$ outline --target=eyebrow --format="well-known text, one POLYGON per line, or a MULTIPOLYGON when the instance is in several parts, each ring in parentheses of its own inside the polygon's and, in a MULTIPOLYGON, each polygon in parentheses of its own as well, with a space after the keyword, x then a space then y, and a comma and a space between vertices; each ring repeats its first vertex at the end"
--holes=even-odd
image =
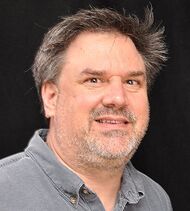
POLYGON ((95 76, 93 75, 97 76, 101 76, 106 75, 106 71, 102 70, 94 70, 89 68, 85 68, 80 74, 81 75, 91 75, 95 76))
MULTIPOLYGON (((108 74, 106 71, 102 70, 94 70, 90 68, 86 68, 79 74, 82 75, 97 76, 103 76, 108 74)), ((137 77, 141 76, 145 77, 146 75, 145 71, 138 70, 136 71, 129 71, 127 74, 128 77, 137 77)))
POLYGON ((129 74, 130 77, 134 77, 143 76, 145 77, 146 76, 146 72, 144 71, 139 71, 141 70, 137 71, 131 71, 129 74))

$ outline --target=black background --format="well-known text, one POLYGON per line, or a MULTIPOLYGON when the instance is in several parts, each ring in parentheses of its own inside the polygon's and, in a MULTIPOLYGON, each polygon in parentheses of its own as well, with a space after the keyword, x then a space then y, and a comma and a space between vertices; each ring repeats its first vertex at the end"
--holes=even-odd
MULTIPOLYGON (((186 210, 190 210, 190 196, 189 192, 190 186, 189 170, 190 164, 190 157, 189 153, 190 149, 190 75, 190 7, 187 0, 152 0, 151 3, 154 9, 155 18, 157 22, 162 21, 162 25, 166 26, 166 39, 169 50, 169 59, 158 78, 153 88, 150 96, 151 114, 151 118, 149 130, 141 146, 133 159, 133 162, 137 168, 151 177, 165 188, 171 199, 174 210, 179 211, 186 210)), ((70 14, 75 12, 80 8, 88 8, 89 5, 99 7, 110 7, 119 10, 125 8, 126 12, 134 12, 142 17, 144 8, 150 1, 140 0, 105 0, 100 1, 56 0, 37 1, 33 0, 1 0, 0 3, 0 158, 4 157, 24 149, 33 133, 38 128, 45 127, 45 123, 43 117, 40 113, 40 108, 30 68, 33 62, 34 56, 41 42, 44 33, 47 32, 48 28, 57 22, 61 16, 70 14)))

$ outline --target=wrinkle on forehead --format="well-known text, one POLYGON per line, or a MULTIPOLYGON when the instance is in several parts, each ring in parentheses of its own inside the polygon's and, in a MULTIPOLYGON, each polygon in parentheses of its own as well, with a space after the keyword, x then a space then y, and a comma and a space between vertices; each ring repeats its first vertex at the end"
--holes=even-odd
MULTIPOLYGON (((107 54, 108 58, 110 58, 110 56, 113 50, 114 52, 113 53, 117 55, 118 51, 117 53, 117 50, 114 51, 114 47, 117 47, 117 39, 121 38, 121 37, 125 39, 125 41, 129 40, 130 39, 129 43, 130 42, 132 42, 135 48, 136 48, 136 47, 133 42, 130 38, 130 37, 124 35, 118 32, 115 32, 111 33, 112 37, 114 34, 114 36, 110 49, 107 54)), ((110 63, 109 68, 110 69, 112 69, 112 60, 113 59, 108 59, 109 63, 110 63)), ((117 59, 117 56, 114 58, 117 59)))
POLYGON ((77 70, 81 65, 81 71, 88 67, 92 69, 96 69, 113 70, 117 71, 118 70, 123 70, 127 69, 132 70, 141 70, 145 69, 144 61, 141 55, 136 48, 135 44, 133 42, 129 37, 116 32, 83 32, 77 36, 70 45, 67 50, 65 56, 65 61, 64 66, 71 65, 77 70))

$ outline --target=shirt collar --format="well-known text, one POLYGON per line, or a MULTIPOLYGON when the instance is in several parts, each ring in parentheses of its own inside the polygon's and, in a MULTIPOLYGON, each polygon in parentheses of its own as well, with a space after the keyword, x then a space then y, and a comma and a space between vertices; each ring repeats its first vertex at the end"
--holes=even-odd
MULTIPOLYGON (((30 141, 28 146, 25 150, 25 153, 33 159, 40 167, 44 172, 50 179, 53 184, 58 191, 63 193, 69 197, 76 196, 76 198, 79 199, 79 192, 81 188, 84 184, 82 180, 75 174, 70 170, 58 161, 56 157, 49 147, 48 146, 43 139, 47 134, 47 130, 45 129, 41 129, 37 131, 36 131, 34 135, 30 141)), ((76 205, 78 203, 77 199, 76 205)))
POLYGON ((130 161, 129 161, 124 170, 122 179, 121 188, 121 192, 128 201, 130 204, 134 204, 138 203, 139 200, 144 197, 145 193, 144 191, 144 187, 142 179, 140 176, 140 173, 135 169, 130 161))
MULTIPOLYGON (((25 150, 25 153, 33 159, 41 168, 44 172, 50 179, 57 190, 69 196, 76 196, 79 200, 79 192, 81 188, 85 186, 83 181, 73 172, 65 166, 59 162, 54 154, 45 142, 45 138, 47 134, 48 129, 41 129, 36 131, 34 135, 30 141, 28 146, 25 150)), ((138 171, 134 168, 131 162, 128 162, 125 169, 123 174, 120 193, 126 198, 129 203, 133 204, 138 203, 139 200, 144 197, 144 191, 143 182, 139 175, 138 171)), ((78 203, 77 199, 76 205, 78 203)))

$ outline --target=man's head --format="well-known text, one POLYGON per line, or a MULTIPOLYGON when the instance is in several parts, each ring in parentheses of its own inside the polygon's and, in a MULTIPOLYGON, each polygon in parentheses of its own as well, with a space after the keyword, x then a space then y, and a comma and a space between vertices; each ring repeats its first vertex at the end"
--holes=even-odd
POLYGON ((50 120, 51 145, 54 150, 64 161, 69 163, 76 162, 81 165, 99 168, 117 168, 122 166, 126 160, 129 160, 137 148, 145 133, 148 125, 149 117, 149 107, 148 103, 147 90, 159 69, 161 64, 165 59, 165 47, 162 36, 163 30, 156 30, 151 27, 153 20, 153 16, 151 10, 147 10, 144 22, 139 21, 137 17, 133 16, 126 17, 107 9, 92 9, 90 10, 84 10, 70 17, 65 18, 57 25, 48 32, 37 55, 34 66, 33 71, 39 93, 41 93, 45 114, 50 120))
POLYGON ((137 16, 133 15, 125 16, 109 9, 100 9, 82 10, 73 16, 65 17, 47 33, 37 54, 33 67, 33 74, 39 95, 41 96, 41 87, 44 82, 49 81, 56 82, 57 79, 62 69, 62 66, 64 62, 64 55, 71 42, 81 33, 85 31, 96 32, 117 32, 131 38, 137 49, 142 56, 145 63, 148 86, 152 84, 162 64, 166 59, 166 54, 167 52, 163 37, 164 28, 159 28, 153 25, 154 19, 152 10, 147 8, 145 11, 145 16, 144 20, 139 20, 137 16))

